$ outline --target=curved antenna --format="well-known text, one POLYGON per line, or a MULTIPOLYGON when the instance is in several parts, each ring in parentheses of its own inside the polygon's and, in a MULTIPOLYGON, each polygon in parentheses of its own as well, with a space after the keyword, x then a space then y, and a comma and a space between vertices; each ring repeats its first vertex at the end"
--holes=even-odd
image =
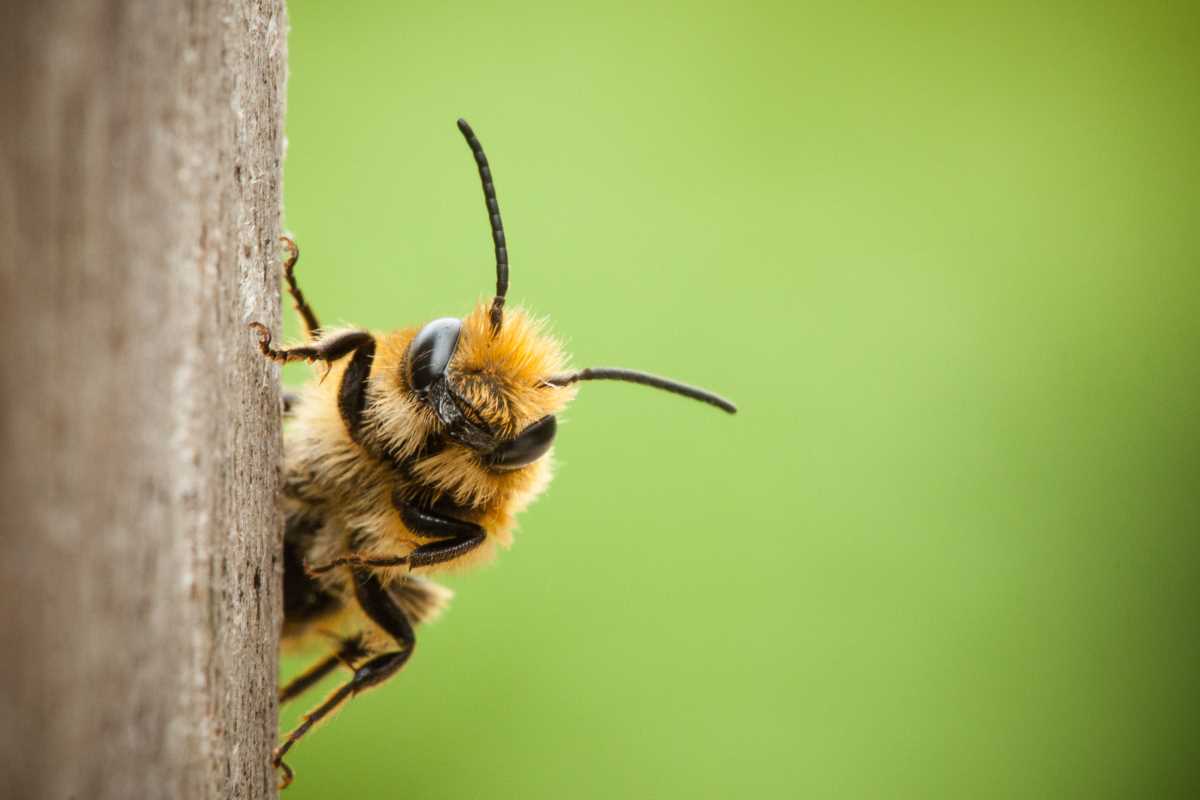
POLYGON ((456 123, 467 142, 474 156, 478 168, 489 216, 496 257, 497 284, 490 315, 493 335, 498 332, 502 324, 504 304, 508 286, 508 258, 504 231, 489 164, 481 144, 468 123, 460 118, 456 123))
POLYGON ((551 386, 564 386, 581 381, 596 380, 614 380, 634 383, 652 387, 710 404, 731 414, 736 414, 737 408, 733 403, 711 392, 650 374, 631 370, 616 368, 586 368, 577 372, 548 378, 544 383, 551 386))

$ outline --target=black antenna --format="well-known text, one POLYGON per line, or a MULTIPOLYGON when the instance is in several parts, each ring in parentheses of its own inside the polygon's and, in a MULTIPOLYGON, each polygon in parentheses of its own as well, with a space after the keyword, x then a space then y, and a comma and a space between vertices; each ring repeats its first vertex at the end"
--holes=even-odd
POLYGON ((553 386, 565 386, 579 381, 598 380, 614 380, 635 383, 652 387, 710 404, 731 414, 736 413, 737 409, 733 403, 708 391, 649 374, 631 370, 616 368, 587 368, 574 373, 552 377, 546 380, 545 384, 553 386))
POLYGON ((502 324, 504 304, 508 286, 508 258, 504 231, 489 164, 481 144, 468 123, 460 118, 457 122, 457 126, 469 145, 476 161, 487 206, 495 249, 497 276, 497 286, 491 309, 491 322, 493 335, 498 332, 502 324))

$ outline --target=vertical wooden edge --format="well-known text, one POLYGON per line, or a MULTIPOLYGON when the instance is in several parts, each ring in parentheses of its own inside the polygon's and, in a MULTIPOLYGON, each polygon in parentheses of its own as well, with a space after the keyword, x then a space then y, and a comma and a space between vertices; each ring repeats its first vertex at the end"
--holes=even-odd
POLYGON ((0 682, 0 768, 6 796, 50 798, 259 798, 276 796, 269 757, 275 739, 277 646, 281 609, 279 470, 281 451, 278 369, 262 359, 246 326, 251 319, 279 327, 278 266, 287 22, 282 0, 201 0, 182 6, 142 0, 107 0, 87 5, 58 0, 12 0, 0 13, 0 309, 0 335, 8 356, 0 381, 0 523, 0 604, 6 610, 0 645, 7 680, 0 682))

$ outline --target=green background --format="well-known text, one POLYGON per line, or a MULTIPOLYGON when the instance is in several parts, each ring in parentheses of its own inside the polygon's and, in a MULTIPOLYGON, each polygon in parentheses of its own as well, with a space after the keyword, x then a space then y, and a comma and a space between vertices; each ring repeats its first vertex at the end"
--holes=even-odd
MULTIPOLYGON (((464 313, 494 285, 490 240, 474 166, 453 120, 473 122, 493 164, 513 258, 511 299, 549 317, 580 365, 617 365, 651 370, 722 391, 742 406, 737 417, 632 385, 586 384, 560 427, 555 485, 521 519, 515 546, 490 567, 446 581, 458 592, 449 613, 420 632, 416 656, 397 680, 357 700, 292 752, 298 780, 286 797, 521 798, 698 797, 1168 797, 1198 792, 1200 500, 1200 17, 1146 5, 870 6, 457 3, 444 6, 292 0, 285 223, 302 245, 301 282, 323 319, 386 329, 464 313)), ((316 691, 282 713, 287 728, 316 691)))

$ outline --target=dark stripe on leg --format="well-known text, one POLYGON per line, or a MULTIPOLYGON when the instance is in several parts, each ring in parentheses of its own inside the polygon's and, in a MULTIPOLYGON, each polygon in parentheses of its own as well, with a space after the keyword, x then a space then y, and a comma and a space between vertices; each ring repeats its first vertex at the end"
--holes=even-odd
POLYGON ((477 524, 423 509, 393 495, 393 505, 399 510, 402 521, 409 530, 416 534, 431 538, 470 537, 482 532, 482 528, 477 524))
POLYGON ((375 349, 375 340, 371 338, 359 346, 346 369, 339 389, 338 404, 341 416, 353 441, 360 441, 359 434, 367 398, 366 391, 375 349))
POLYGON ((487 536, 481 527, 478 532, 472 536, 458 537, 423 545, 417 548, 409 554, 408 561, 412 568, 422 567, 454 560, 469 552, 482 544, 487 536))

